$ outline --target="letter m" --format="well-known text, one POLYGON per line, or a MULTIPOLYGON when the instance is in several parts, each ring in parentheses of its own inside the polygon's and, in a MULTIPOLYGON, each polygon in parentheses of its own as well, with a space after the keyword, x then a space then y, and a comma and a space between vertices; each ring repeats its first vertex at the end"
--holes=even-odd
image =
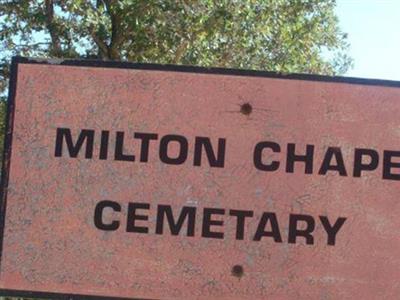
POLYGON ((171 231, 171 235, 178 235, 186 219, 187 219, 187 236, 194 236, 195 232, 195 225, 196 207, 191 207, 183 206, 177 222, 175 222, 173 215, 171 206, 167 205, 158 205, 157 217, 156 228, 156 234, 163 234, 164 216, 167 216, 167 221, 171 231))
POLYGON ((76 143, 73 142, 71 132, 69 128, 57 128, 57 131, 55 147, 55 157, 62 157, 63 143, 65 140, 70 157, 76 158, 80 150, 85 142, 86 142, 85 158, 89 159, 92 158, 93 154, 94 134, 94 130, 89 130, 85 129, 81 130, 81 131, 77 140, 76 143))

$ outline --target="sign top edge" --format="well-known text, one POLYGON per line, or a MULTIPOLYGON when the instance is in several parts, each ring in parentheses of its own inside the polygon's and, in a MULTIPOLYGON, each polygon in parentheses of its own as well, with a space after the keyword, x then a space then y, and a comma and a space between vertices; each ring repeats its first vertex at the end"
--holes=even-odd
POLYGON ((34 64, 49 65, 66 66, 111 68, 122 69, 128 69, 177 72, 203 74, 226 75, 252 77, 259 77, 275 79, 297 80, 306 81, 338 83, 345 83, 350 84, 389 87, 395 87, 400 88, 400 81, 380 79, 323 75, 299 73, 281 73, 269 71, 242 69, 211 67, 206 67, 187 65, 159 64, 151 63, 139 63, 123 61, 112 61, 72 59, 52 58, 34 58, 30 57, 14 56, 12 59, 12 64, 34 64))

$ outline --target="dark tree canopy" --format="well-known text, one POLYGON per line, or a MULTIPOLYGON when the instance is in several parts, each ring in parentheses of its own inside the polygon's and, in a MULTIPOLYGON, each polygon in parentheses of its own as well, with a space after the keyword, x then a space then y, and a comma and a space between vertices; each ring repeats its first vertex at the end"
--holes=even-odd
POLYGON ((346 36, 340 29, 334 10, 336 4, 334 0, 278 0, 264 1, 242 0, 75 0, 0 0, 0 50, 2 85, 7 76, 9 59, 13 55, 43 57, 94 58, 143 62, 166 63, 268 70, 272 71, 329 74, 343 74, 351 64, 351 60, 346 55, 347 45, 346 36))

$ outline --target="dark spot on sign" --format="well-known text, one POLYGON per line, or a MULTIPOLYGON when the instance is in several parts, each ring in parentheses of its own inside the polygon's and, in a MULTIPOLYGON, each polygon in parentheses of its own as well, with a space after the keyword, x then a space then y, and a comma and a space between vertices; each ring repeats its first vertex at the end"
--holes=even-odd
POLYGON ((240 278, 244 275, 244 271, 243 266, 239 265, 235 265, 232 267, 232 271, 231 271, 233 276, 240 278))
POLYGON ((240 112, 245 115, 250 115, 252 111, 253 108, 252 107, 250 103, 245 103, 241 105, 240 112))

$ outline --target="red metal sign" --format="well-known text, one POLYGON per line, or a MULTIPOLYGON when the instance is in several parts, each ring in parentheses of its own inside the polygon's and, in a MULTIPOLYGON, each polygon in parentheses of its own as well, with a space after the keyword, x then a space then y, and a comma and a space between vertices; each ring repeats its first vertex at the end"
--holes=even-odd
POLYGON ((195 299, 340 299, 349 297, 363 299, 396 299, 400 293, 400 217, 399 193, 400 167, 400 83, 396 82, 300 75, 284 76, 263 72, 117 63, 74 61, 46 62, 19 58, 14 60, 10 93, 6 150, 3 166, 2 227, 2 246, 0 265, 0 286, 2 294, 77 297, 84 295, 124 298, 195 299))

